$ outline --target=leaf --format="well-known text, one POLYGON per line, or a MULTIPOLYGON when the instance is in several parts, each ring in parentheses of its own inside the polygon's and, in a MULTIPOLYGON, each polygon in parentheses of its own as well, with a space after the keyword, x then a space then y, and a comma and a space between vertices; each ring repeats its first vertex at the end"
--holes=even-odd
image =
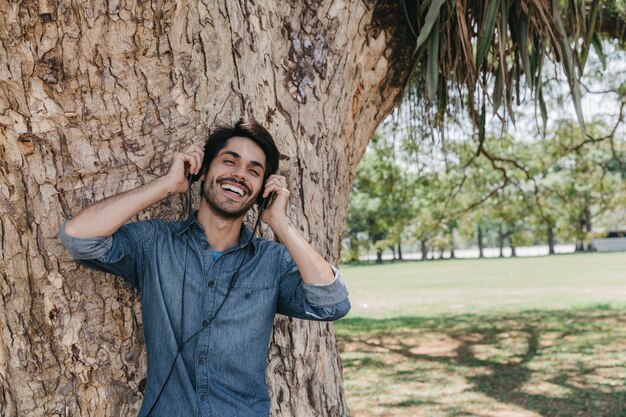
POLYGON ((497 68, 493 92, 492 94, 493 100, 494 114, 497 112, 501 105, 501 101, 503 94, 503 84, 504 84, 502 71, 501 64, 497 68))
POLYGON ((495 27, 497 13, 500 2, 500 0, 490 0, 488 6, 487 13, 480 31, 476 56, 476 63, 477 69, 480 68, 485 57, 488 49, 491 44, 495 27))
POLYGON ((559 45, 560 52, 563 59, 563 68, 568 80, 574 106, 578 121, 583 133, 586 132, 584 119, 582 111, 580 87, 578 81, 578 77, 575 70, 573 54, 569 44, 568 39, 555 2, 553 5, 553 16, 560 34, 559 45))
POLYGON ((508 85, 506 101, 508 112, 509 117, 511 120, 513 126, 515 126, 516 122, 514 113, 512 105, 513 89, 513 84, 516 80, 518 86, 517 97, 519 97, 519 79, 520 75, 516 70, 517 67, 512 67, 508 75, 508 85))
POLYGON ((597 32, 596 31, 593 35, 592 42, 593 47, 603 67, 603 70, 607 70, 606 57, 603 51, 601 40, 597 32))
MULTIPOLYGON (((538 106, 539 106, 543 123, 543 131, 545 132, 547 125, 547 110, 545 102, 543 95, 542 86, 542 82, 541 77, 537 77, 537 81, 536 98, 538 106)), ((541 62, 539 66, 539 71, 541 71, 541 62)))
POLYGON ((519 28, 517 33, 518 37, 517 36, 518 41, 522 64, 526 78, 532 90, 533 86, 534 77, 532 75, 530 62, 528 52, 528 44, 529 22, 529 18, 527 14, 522 14, 519 18, 517 23, 519 28))
POLYGON ((426 15, 424 25, 421 30, 418 37, 415 49, 413 54, 415 55, 424 42, 427 40, 434 25, 438 20, 439 15, 441 6, 445 3, 446 0, 433 0, 426 15))
POLYGON ((439 51, 439 30, 433 32, 429 39, 428 50, 427 73, 426 72, 428 95, 429 102, 434 102, 436 97, 439 71, 438 61, 439 51))

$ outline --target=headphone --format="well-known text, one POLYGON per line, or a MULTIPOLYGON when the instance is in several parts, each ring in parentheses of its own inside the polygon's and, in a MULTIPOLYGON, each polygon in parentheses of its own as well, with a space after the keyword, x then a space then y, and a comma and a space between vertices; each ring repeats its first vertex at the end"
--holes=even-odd
MULTIPOLYGON (((183 276, 181 292, 181 316, 177 352, 172 362, 167 376, 160 389, 155 401, 149 409, 145 417, 149 417, 156 405, 157 405, 172 374, 179 355, 181 354, 185 344, 194 338, 203 331, 208 328, 223 306, 228 298, 237 281, 242 266, 247 257, 246 255, 250 250, 252 241, 255 235, 259 225, 263 211, 272 204, 275 194, 273 191, 267 198, 262 198, 266 180, 272 173, 265 173, 263 180, 263 184, 257 200, 259 211, 252 233, 243 248, 245 252, 235 272, 231 277, 226 295, 213 315, 204 326, 197 330, 188 337, 184 338, 184 315, 187 256, 190 244, 189 227, 186 234, 187 238, 185 251, 184 262, 183 276)), ((187 192, 188 196, 188 217, 192 216, 192 200, 191 185, 200 178, 200 174, 193 175, 187 173, 187 179, 190 184, 187 192)))

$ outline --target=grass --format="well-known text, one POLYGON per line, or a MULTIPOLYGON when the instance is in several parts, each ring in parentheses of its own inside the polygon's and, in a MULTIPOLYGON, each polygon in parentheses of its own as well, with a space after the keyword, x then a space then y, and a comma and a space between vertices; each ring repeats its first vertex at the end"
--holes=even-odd
POLYGON ((342 272, 349 286, 354 307, 350 315, 335 325, 342 354, 345 384, 351 415, 355 417, 394 416, 460 417, 465 416, 498 417, 622 417, 626 415, 626 309, 623 296, 626 292, 626 254, 586 254, 527 259, 470 260, 343 268, 342 272), (357 308, 365 299, 369 307, 357 308))
POLYGON ((463 314, 499 311, 512 312, 528 309, 564 309, 596 304, 623 305, 626 301, 626 253, 597 253, 593 254, 574 254, 527 258, 470 259, 422 262, 414 261, 379 265, 357 266, 342 266, 341 271, 350 291, 352 304, 352 316, 385 317, 401 315, 463 314))

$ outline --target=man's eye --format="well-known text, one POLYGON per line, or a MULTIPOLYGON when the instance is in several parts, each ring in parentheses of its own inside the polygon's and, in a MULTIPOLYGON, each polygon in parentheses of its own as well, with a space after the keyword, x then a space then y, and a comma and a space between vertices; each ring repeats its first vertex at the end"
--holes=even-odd
POLYGON ((254 170, 250 170, 250 171, 253 176, 258 176, 261 174, 258 171, 254 170))
POLYGON ((234 161, 230 160, 225 160, 224 163, 226 164, 230 164, 228 165, 234 164, 234 161))

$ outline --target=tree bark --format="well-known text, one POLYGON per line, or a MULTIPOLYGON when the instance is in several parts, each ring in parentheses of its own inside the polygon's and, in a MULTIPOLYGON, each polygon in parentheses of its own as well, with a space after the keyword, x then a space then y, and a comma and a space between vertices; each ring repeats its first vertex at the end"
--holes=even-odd
MULTIPOLYGON (((587 239, 590 234, 591 234, 593 229, 592 222, 592 216, 591 209, 589 204, 587 204, 586 203, 584 212, 585 224, 585 230, 586 234, 585 235, 587 239)), ((595 249, 592 242, 589 242, 585 250, 592 253, 595 249)))
POLYGON ((548 238, 549 254, 555 254, 555 239, 554 228, 550 226, 548 226, 548 238))
POLYGON ((450 231, 450 259, 455 259, 455 247, 454 228, 451 228, 450 231))
POLYGON ((503 249, 504 247, 505 234, 501 225, 500 224, 498 235, 499 252, 499 256, 500 258, 504 257, 503 249))
POLYGON ((401 244, 400 240, 397 245, 398 260, 402 261, 403 259, 401 244))
POLYGON ((383 252, 381 249, 377 249, 376 252, 376 259, 375 263, 378 264, 382 264, 383 262, 382 256, 383 252))
POLYGON ((421 253, 421 260, 425 261, 426 260, 428 259, 428 254, 427 241, 424 239, 420 241, 421 253))
POLYGON ((483 238, 483 233, 482 228, 478 225, 477 232, 477 241, 479 253, 479 258, 484 258, 484 254, 483 249, 484 249, 483 238))
MULTIPOLYGON (((302 232, 327 259, 337 263, 348 197, 357 164, 376 126, 397 103, 409 73, 411 49, 397 3, 390 0, 345 3, 330 1, 253 2, 121 1, 45 1, 33 2, 0 2, 0 203, 3 208, 0 225, 1 261, 0 356, 0 416, 128 416, 136 414, 142 398, 145 370, 145 354, 138 296, 117 278, 76 266, 56 238, 60 224, 87 204, 142 185, 165 173, 172 154, 192 142, 201 145, 213 125, 253 115, 275 135, 282 154, 280 172, 287 177, 292 194, 289 215, 302 232)), ((279 318, 270 348, 267 373, 274 416, 347 416, 338 351, 331 325, 279 318)), ((171 220, 182 218, 183 198, 175 197, 148 209, 136 218, 158 217, 171 220)))

